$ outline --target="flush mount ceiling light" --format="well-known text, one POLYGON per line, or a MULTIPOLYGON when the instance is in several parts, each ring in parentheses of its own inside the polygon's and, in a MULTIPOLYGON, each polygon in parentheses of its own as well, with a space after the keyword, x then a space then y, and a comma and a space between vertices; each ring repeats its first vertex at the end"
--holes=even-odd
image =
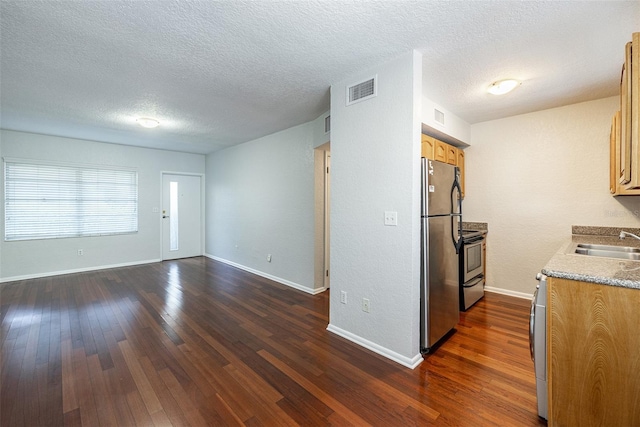
POLYGON ((521 84, 520 82, 514 79, 506 79, 504 80, 496 81, 489 86, 487 90, 490 93, 494 95, 500 95, 505 94, 511 91, 521 84))
POLYGON ((135 120, 141 126, 147 128, 154 128, 158 126, 159 126, 159 121, 155 119, 151 118, 146 118, 142 117, 135 120))

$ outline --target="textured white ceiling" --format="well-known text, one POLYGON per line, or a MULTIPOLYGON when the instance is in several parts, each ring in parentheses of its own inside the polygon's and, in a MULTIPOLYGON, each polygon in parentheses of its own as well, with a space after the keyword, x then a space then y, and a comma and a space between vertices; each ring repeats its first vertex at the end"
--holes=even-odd
POLYGON ((207 153, 272 133, 316 118, 329 108, 329 85, 415 49, 424 54, 424 95, 471 123, 616 95, 623 50, 633 31, 639 31, 640 1, 490 1, 196 1, 0 1, 0 124, 1 128, 197 153, 207 153), (505 76, 523 80, 522 87, 500 99, 485 93, 486 85, 505 76), (156 116, 163 124, 153 131, 134 125, 137 116, 156 116))

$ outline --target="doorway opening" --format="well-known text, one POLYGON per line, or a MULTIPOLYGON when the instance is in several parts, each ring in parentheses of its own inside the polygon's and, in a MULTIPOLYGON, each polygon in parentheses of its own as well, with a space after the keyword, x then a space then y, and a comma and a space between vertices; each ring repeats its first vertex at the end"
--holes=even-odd
POLYGON ((320 292, 330 288, 330 191, 331 187, 330 183, 331 169, 330 164, 331 160, 330 147, 330 143, 328 142, 314 149, 315 173, 315 256, 314 285, 315 289, 320 292))

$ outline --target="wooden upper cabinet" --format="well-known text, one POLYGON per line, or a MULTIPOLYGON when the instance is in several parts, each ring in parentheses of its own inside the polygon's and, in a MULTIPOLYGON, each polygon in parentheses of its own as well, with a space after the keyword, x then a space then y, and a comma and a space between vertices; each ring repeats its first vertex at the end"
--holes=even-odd
POLYGON ((622 116, 621 111, 617 111, 612 118, 610 137, 610 192, 615 196, 636 195, 640 195, 640 189, 628 189, 623 185, 621 183, 621 176, 623 176, 623 171, 625 162, 621 137, 622 129, 622 116))
POLYGON ((461 149, 434 138, 428 135, 422 134, 421 137, 421 157, 460 167, 460 174, 461 196, 464 199, 465 191, 465 172, 464 168, 465 156, 463 149, 461 149))
POLYGON ((617 122, 619 118, 620 112, 619 110, 612 118, 612 121, 610 133, 610 190, 611 194, 616 194, 618 185, 617 166, 617 156, 616 152, 619 141, 617 130, 617 122))
POLYGON ((434 154, 435 152, 435 140, 433 137, 423 134, 422 133, 421 145, 422 147, 421 152, 421 156, 431 160, 435 160, 434 154))
POLYGON ((610 192, 615 196, 640 195, 640 188, 636 189, 628 189, 622 184, 620 179, 623 174, 624 162, 623 150, 621 138, 621 125, 622 121, 621 116, 621 111, 617 111, 614 115, 612 119, 610 138, 610 192))
POLYGON ((613 117, 610 139, 611 158, 610 163, 610 190, 613 195, 640 195, 640 49, 640 33, 634 33, 631 41, 625 47, 625 59, 622 69, 620 85, 620 111, 613 117))
POLYGON ((434 160, 439 161, 445 163, 447 163, 448 148, 449 145, 443 142, 436 139, 435 141, 434 156, 434 160))
POLYGON ((626 189, 640 189, 640 32, 633 33, 632 40, 632 50, 629 61, 630 72, 631 98, 629 101, 631 113, 631 131, 630 133, 631 141, 627 146, 631 159, 630 182, 626 189))
POLYGON ((447 159, 446 163, 450 164, 455 166, 457 164, 458 150, 456 147, 449 145, 447 147, 447 159))

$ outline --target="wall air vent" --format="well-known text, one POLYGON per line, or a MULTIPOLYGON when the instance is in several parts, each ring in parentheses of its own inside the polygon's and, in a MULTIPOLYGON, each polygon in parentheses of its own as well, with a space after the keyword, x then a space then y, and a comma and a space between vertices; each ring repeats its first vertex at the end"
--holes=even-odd
POLYGON ((330 117, 332 116, 328 115, 329 116, 325 117, 324 124, 324 128, 325 134, 330 132, 331 128, 330 117))
POLYGON ((347 87, 347 100, 346 105, 348 106, 352 104, 366 100, 377 96, 377 75, 365 81, 361 82, 347 87))
POLYGON ((443 112, 437 109, 434 109, 434 121, 442 125, 445 125, 445 116, 443 112))

